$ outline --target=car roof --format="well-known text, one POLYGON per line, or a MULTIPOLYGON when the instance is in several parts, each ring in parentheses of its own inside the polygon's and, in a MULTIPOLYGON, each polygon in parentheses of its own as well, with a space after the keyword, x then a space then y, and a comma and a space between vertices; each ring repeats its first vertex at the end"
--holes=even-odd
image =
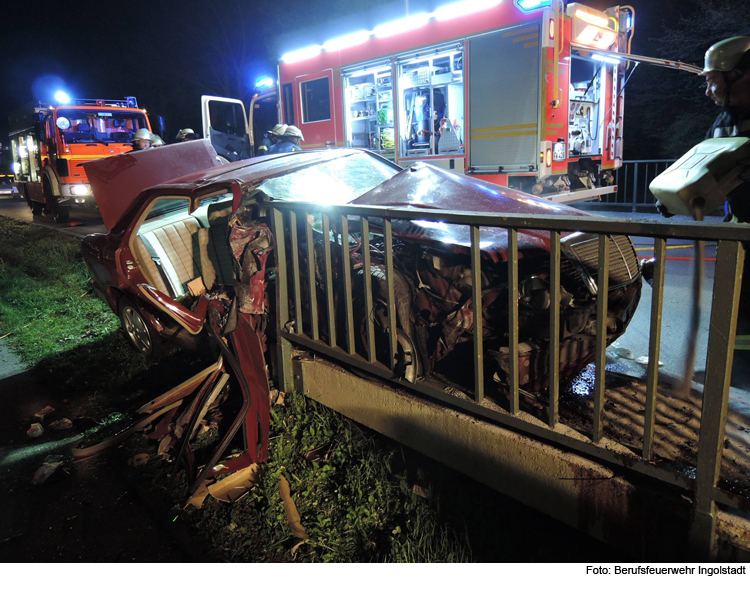
MULTIPOLYGON (((199 171, 170 180, 152 188, 155 189, 179 188, 183 191, 191 186, 195 189, 200 189, 208 185, 228 183, 251 184, 256 181, 286 173, 319 163, 366 152, 363 150, 344 148, 309 150, 263 156, 222 165, 199 171)), ((396 170, 401 169, 389 162, 396 170)))

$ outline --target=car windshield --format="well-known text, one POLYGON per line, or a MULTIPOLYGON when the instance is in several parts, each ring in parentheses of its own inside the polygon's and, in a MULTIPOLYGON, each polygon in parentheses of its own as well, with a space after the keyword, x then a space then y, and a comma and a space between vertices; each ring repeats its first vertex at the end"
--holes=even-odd
POLYGON ((258 188, 273 199, 292 201, 314 202, 329 205, 346 204, 397 174, 398 170, 386 162, 365 153, 356 153, 350 155, 325 161, 281 176, 265 180, 258 188))
POLYGON ((85 143, 132 143, 133 135, 138 129, 147 128, 146 117, 142 112, 108 110, 103 107, 93 109, 59 109, 56 113, 55 124, 66 142, 70 144, 85 143))

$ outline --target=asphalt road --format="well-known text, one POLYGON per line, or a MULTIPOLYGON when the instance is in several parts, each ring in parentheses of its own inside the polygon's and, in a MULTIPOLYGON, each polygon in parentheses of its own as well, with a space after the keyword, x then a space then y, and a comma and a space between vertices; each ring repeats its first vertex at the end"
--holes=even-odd
MULTIPOLYGON (((661 354, 662 371, 675 375, 683 375, 687 341, 687 326, 692 304, 692 280, 694 249, 692 242, 669 240, 668 245, 663 311, 661 354)), ((107 232, 97 210, 78 208, 71 209, 70 223, 58 224, 49 216, 33 216, 26 203, 18 198, 0 197, 0 215, 52 228, 79 237, 94 233, 107 232)), ((625 334, 615 343, 614 347, 630 350, 634 359, 648 356, 652 290, 644 283, 641 300, 638 309, 625 334)), ((710 311, 715 263, 711 259, 715 258, 715 247, 707 244, 701 325, 697 346, 695 369, 698 375, 705 369, 710 311)), ((634 236, 634 241, 640 257, 650 257, 653 253, 653 240, 634 236)), ((632 361, 618 360, 616 369, 628 373, 645 375, 645 367, 632 361)), ((609 217, 630 217, 661 219, 657 214, 628 214, 596 211, 609 217)))
POLYGON ((30 209, 24 200, 11 196, 0 196, 0 215, 35 224, 52 228, 79 237, 94 233, 107 233, 98 210, 79 207, 71 208, 70 222, 63 224, 57 224, 50 215, 33 216, 30 209))

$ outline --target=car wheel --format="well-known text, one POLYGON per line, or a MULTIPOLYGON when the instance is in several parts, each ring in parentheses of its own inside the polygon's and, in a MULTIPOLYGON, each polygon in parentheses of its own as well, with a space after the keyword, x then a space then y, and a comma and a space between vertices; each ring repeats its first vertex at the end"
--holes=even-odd
POLYGON ((54 220, 58 223, 68 223, 70 216, 70 207, 64 206, 60 206, 58 205, 54 214, 54 220))
POLYGON ((139 310, 130 299, 123 297, 120 302, 119 309, 119 315, 122 327, 127 339, 133 348, 140 353, 147 356, 152 356, 155 352, 155 343, 151 328, 139 310))

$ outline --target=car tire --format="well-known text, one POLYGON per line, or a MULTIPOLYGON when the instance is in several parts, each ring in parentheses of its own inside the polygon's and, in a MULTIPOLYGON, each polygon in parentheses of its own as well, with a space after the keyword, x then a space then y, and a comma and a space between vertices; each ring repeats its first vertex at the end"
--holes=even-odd
POLYGON ((148 357, 154 357, 157 352, 157 345, 156 336, 153 330, 140 311, 130 298, 122 297, 118 306, 121 325, 126 338, 132 347, 141 354, 148 357))
POLYGON ((60 223, 67 223, 70 218, 70 206, 60 206, 58 205, 54 214, 54 218, 55 222, 60 223))

